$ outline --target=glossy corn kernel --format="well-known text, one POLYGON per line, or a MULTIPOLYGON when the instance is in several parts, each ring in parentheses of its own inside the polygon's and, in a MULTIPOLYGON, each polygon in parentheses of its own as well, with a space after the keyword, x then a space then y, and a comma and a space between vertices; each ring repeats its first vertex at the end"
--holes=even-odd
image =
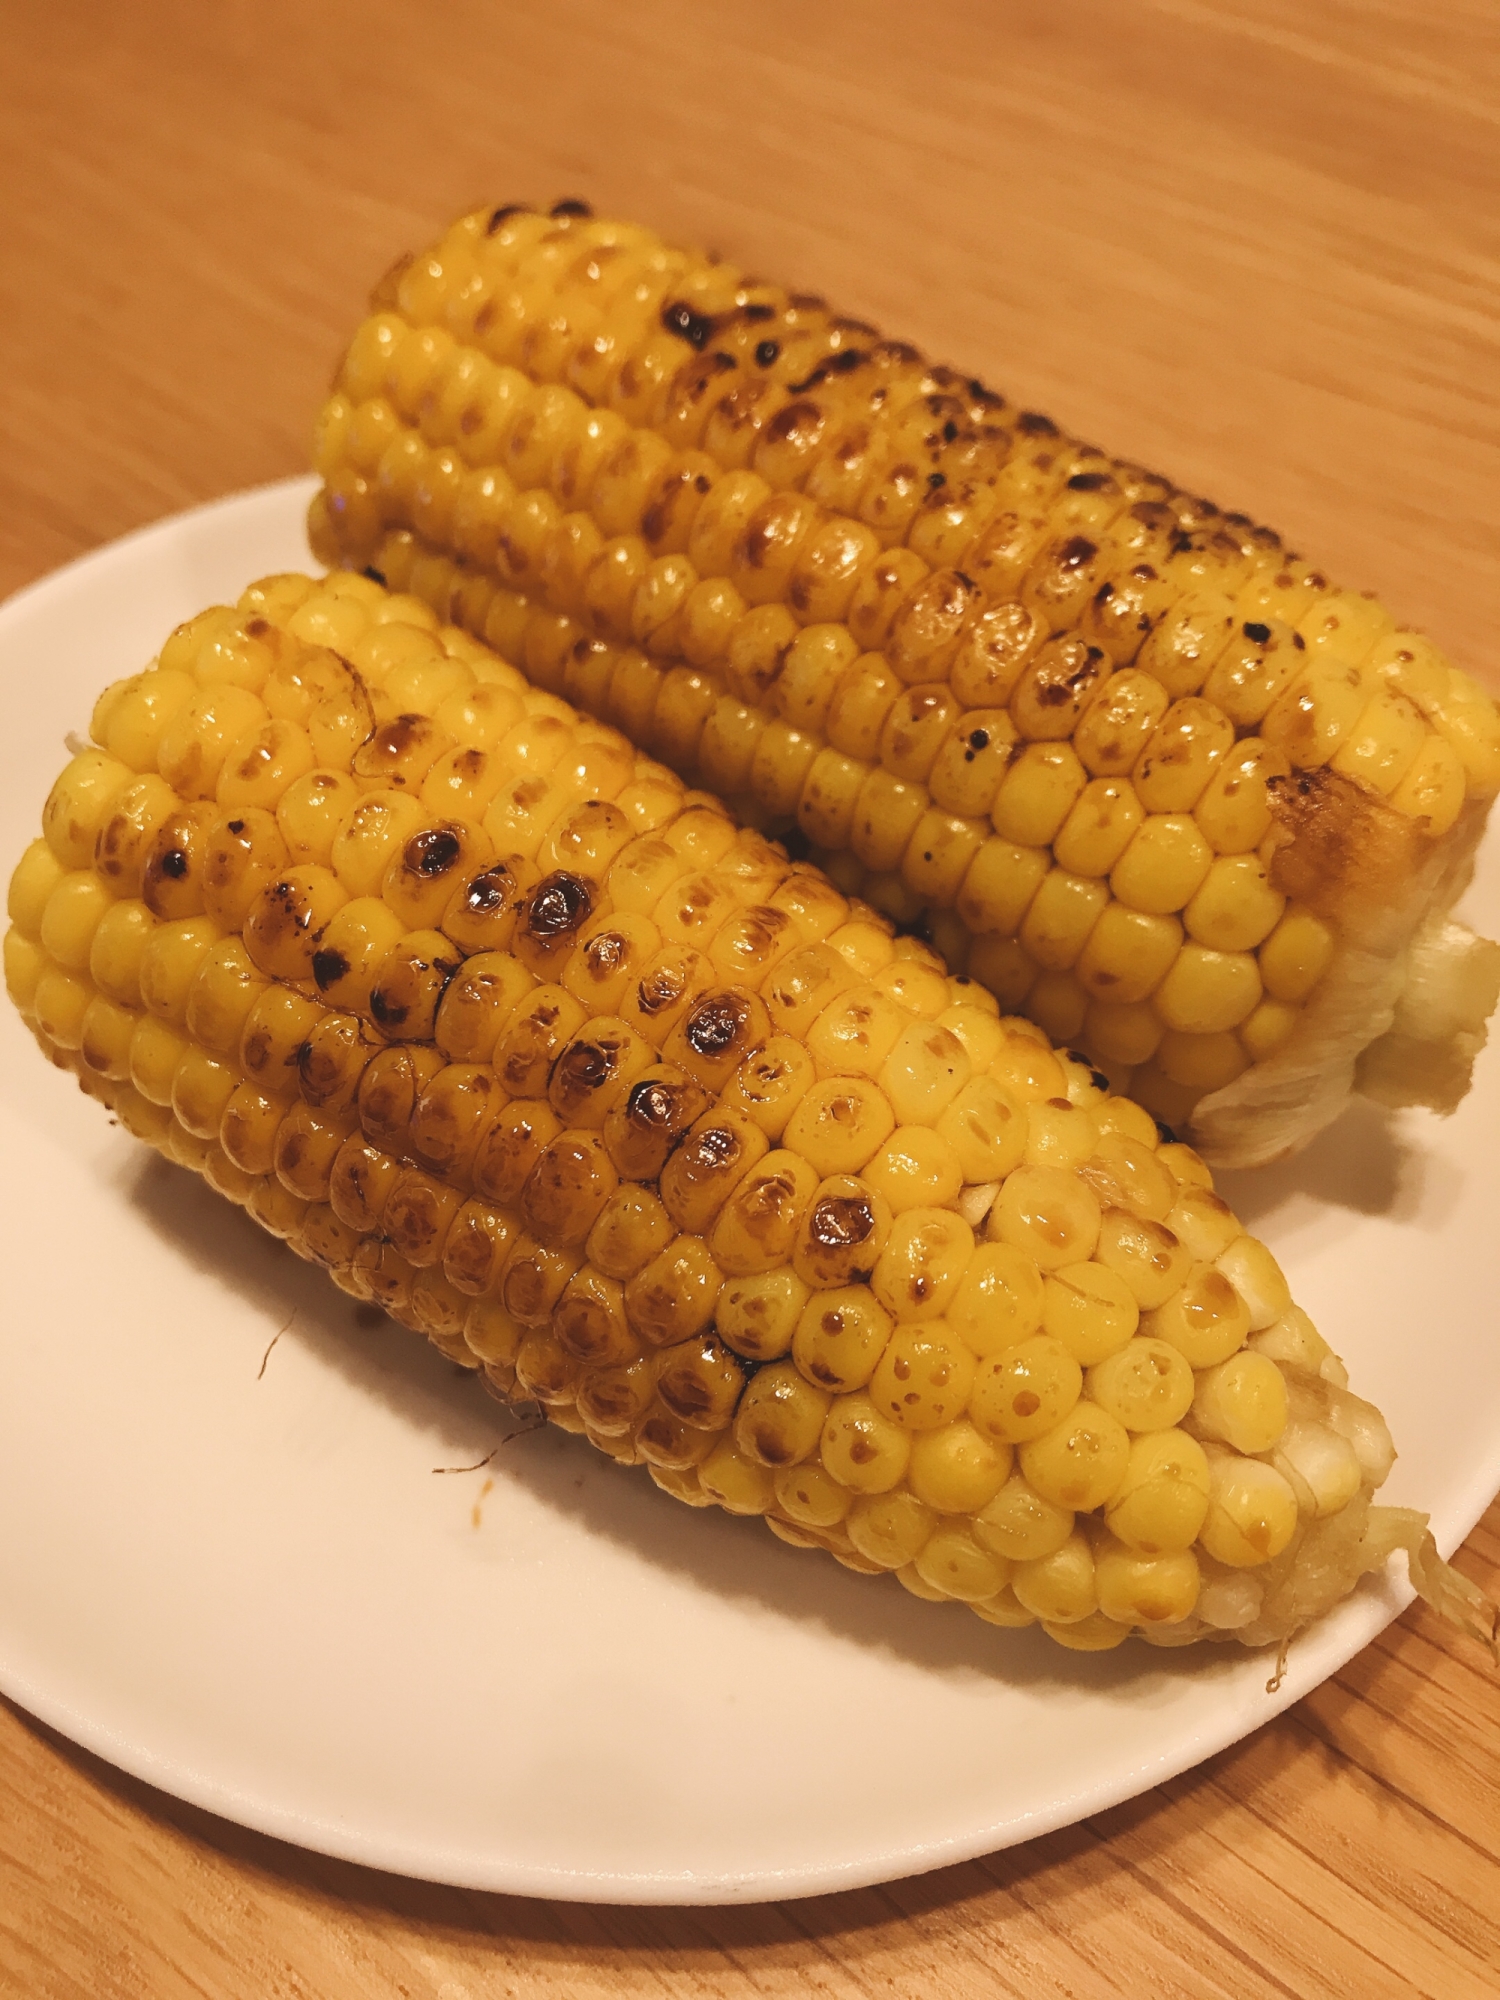
MULTIPOLYGON (((615 723, 643 747, 773 830, 796 828, 848 886, 902 922, 926 916, 948 961, 1089 1054, 1227 1162, 1246 1163, 1305 1140, 1341 1101, 1327 1090, 1271 1115, 1255 1078, 1351 1058, 1382 1031, 1384 999, 1329 1025, 1361 944, 1398 908, 1405 937, 1427 916, 1428 851, 1467 852, 1500 781, 1500 714, 1481 690, 1369 598, 1342 591, 1286 552, 1277 536, 1071 439, 1045 419, 811 301, 612 221, 509 209, 466 216, 396 276, 351 344, 318 428, 313 544, 328 561, 377 571, 499 647, 540 684, 615 723), (1322 929, 1280 928, 1289 898, 1322 929)), ((145 771, 158 735, 178 749, 193 683, 174 655, 171 687, 126 683, 106 697, 104 747, 126 771, 145 771)), ((1462 1087, 1469 1044, 1448 1039, 1445 1062, 1422 1073, 1395 1043, 1367 1067, 1369 1087, 1447 1104, 1462 1087)), ((201 770, 245 768, 227 710, 202 735, 201 770)), ((416 656, 391 682, 407 708, 438 707, 431 657, 416 656)), ((1469 1037, 1500 974, 1477 943, 1454 942, 1446 983, 1485 963, 1469 1037)), ((82 795, 112 778, 80 772, 82 795)))
MULTIPOLYGON (((193 1168, 356 1297, 379 1305, 461 1362, 688 1502, 766 1518, 779 1537, 1005 1626, 1039 1621, 1063 1645, 1094 1650, 1139 1632, 1277 1639, 1346 1587, 1358 1567, 1391 1440, 1290 1296, 1280 1268, 1212 1192, 1203 1162, 1073 1056, 787 854, 407 598, 344 576, 322 587, 277 579, 174 633, 156 666, 99 705, 109 750, 76 758, 10 885, 7 985, 40 1042, 132 1131, 193 1168), (430 775, 463 744, 498 763, 466 797, 430 775), (265 711, 227 751, 228 688, 249 692, 265 711), (312 772, 282 727, 320 745, 312 772)), ((1148 691, 1127 689, 1084 747, 1109 769, 1116 731, 1154 743, 1171 715, 1148 691)), ((949 615, 938 598, 894 629, 908 664, 949 615)), ((903 759, 939 725, 911 700, 899 721, 903 759)), ((848 647, 819 639, 814 657, 847 661, 848 647)))

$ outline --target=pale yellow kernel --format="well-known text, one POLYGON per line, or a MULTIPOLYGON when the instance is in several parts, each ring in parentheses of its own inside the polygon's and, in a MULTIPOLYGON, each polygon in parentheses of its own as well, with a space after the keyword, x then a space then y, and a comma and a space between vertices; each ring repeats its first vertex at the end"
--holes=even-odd
POLYGON ((820 1445, 823 1468, 844 1487, 858 1494, 885 1494, 897 1486, 904 1475, 910 1451, 910 1433, 878 1411, 868 1395, 857 1393, 837 1398, 830 1410, 820 1445))
POLYGON ((1332 929, 1303 905, 1291 904, 1257 953, 1261 980, 1269 997, 1292 1006, 1300 1005, 1322 979, 1332 959, 1336 942, 1332 929))
POLYGON ((1107 1503, 1122 1482, 1130 1454, 1130 1440, 1125 1427, 1105 1410, 1087 1399, 1078 1401, 1068 1416, 1047 1432, 1019 1445, 1019 1466, 1034 1490, 1057 1506, 1088 1512, 1107 1503))
POLYGON ((870 1278, 874 1294, 899 1323, 941 1318, 957 1293, 975 1254, 974 1233, 964 1218, 949 1209, 916 1207, 897 1215, 870 1278))
POLYGON ((983 1507, 974 1522, 976 1535, 986 1547, 1012 1561, 1032 1561, 1046 1557, 1061 1547, 1074 1529, 1074 1511, 1059 1507, 1037 1495, 1018 1471, 1012 1473, 995 1497, 983 1507))
POLYGON ((865 1181, 887 1203, 895 1216, 916 1207, 941 1207, 955 1200, 963 1185, 963 1175, 956 1153, 940 1133, 922 1125, 899 1126, 861 1171, 865 1181))
POLYGON ((953 1522, 939 1526, 929 1537, 915 1563, 920 1577, 944 1596, 964 1602, 979 1602, 991 1598, 1009 1582, 1011 1566, 981 1545, 966 1527, 953 1522))
POLYGON ((1217 857, 1183 912, 1183 922, 1191 940, 1216 950, 1234 952, 1253 950, 1267 938, 1280 919, 1287 899, 1272 886, 1267 870, 1258 855, 1242 854, 1217 857))
POLYGON ((1093 1553, 1084 1538, 1074 1531, 1052 1554, 1016 1564, 1010 1586, 1021 1605, 1052 1625, 1064 1625, 1086 1620, 1097 1608, 1093 1553))
POLYGON ((49 960, 40 964, 30 1003, 30 1012, 42 1034, 58 1048, 72 1050, 81 1047, 85 1020, 94 995, 87 981, 63 970, 49 960))
POLYGON ((1272 1450, 1288 1424, 1289 1400, 1285 1379, 1276 1363, 1264 1354, 1244 1350, 1223 1363, 1203 1371, 1197 1378, 1193 1409, 1201 1434, 1227 1442, 1236 1451, 1253 1455, 1272 1450))
POLYGON ((1074 1175, 1054 1168, 1020 1166, 1006 1179, 989 1217, 988 1235, 1024 1253, 1045 1271, 1091 1258, 1099 1234, 1101 1210, 1093 1192, 1074 1175))
POLYGON ((912 1025, 902 1033, 880 1071, 878 1079, 899 1125, 920 1121, 935 1123, 970 1079, 971 1062, 961 1040, 949 1030, 931 1021, 912 1025))
POLYGON ((1139 1319, 1139 1306, 1123 1279, 1103 1263, 1089 1262, 1061 1268, 1048 1274, 1044 1282, 1043 1329, 1047 1335, 1060 1341, 1083 1367, 1089 1368, 1131 1344, 1139 1319))
POLYGON ((1177 1428, 1163 1428, 1134 1438, 1124 1475, 1107 1508, 1106 1519, 1111 1532, 1128 1547, 1149 1555, 1189 1549, 1199 1536, 1208 1508, 1211 1483, 1208 1459, 1201 1443, 1177 1428))
POLYGON ((937 1524, 932 1511, 909 1491, 868 1491, 851 1506, 844 1525, 850 1542, 861 1555, 881 1569, 899 1569, 917 1559, 937 1524))
POLYGON ((1449 831, 1463 806, 1467 781, 1460 755, 1444 736, 1428 736, 1403 778, 1390 793, 1390 803, 1398 810, 1424 823, 1426 833, 1434 839, 1449 831))
POLYGON ((967 1420, 960 1419, 939 1429, 920 1432, 913 1439, 906 1480, 914 1494, 941 1514, 975 1514, 987 1506, 1003 1488, 1013 1468, 1011 1447, 986 1438, 967 1420))
POLYGON ((1265 998, 1236 1030, 1238 1038, 1250 1060, 1257 1063, 1266 1061, 1280 1049, 1296 1028, 1300 1015, 1300 1009, 1278 1000, 1265 998))
POLYGON ((1219 952, 1195 943, 1185 944, 1153 995, 1153 1005, 1166 1026, 1183 1034, 1211 1035, 1235 1028, 1249 1015, 1261 997, 1262 981, 1256 958, 1248 952, 1219 952))
POLYGON ((1175 1296, 1143 1318, 1142 1331, 1152 1338, 1161 1339, 1178 1350, 1193 1369, 1208 1367, 1227 1359, 1242 1346, 1251 1329, 1249 1309, 1231 1281, 1215 1268, 1196 1267, 1175 1296))
POLYGON ((1201 1574, 1190 1548, 1161 1555, 1147 1555, 1123 1546, 1106 1544, 1095 1553, 1095 1577, 1100 1610, 1105 1616, 1126 1625, 1164 1626, 1179 1623, 1192 1615, 1201 1591, 1201 1574))
POLYGON ((1037 1332, 1041 1325, 1045 1300, 1043 1280, 1035 1261, 1006 1244, 986 1243, 975 1248, 944 1316, 975 1354, 983 1358, 996 1356, 1037 1332))
POLYGON ((986 1355, 977 1366, 968 1404, 968 1416, 982 1435, 995 1443, 1020 1444, 1052 1431, 1075 1408, 1082 1385, 1082 1372, 1075 1358, 1061 1342, 1044 1335, 1036 1335, 986 1355))
POLYGON ((1149 815, 1137 830, 1109 876, 1109 885, 1114 895, 1131 909, 1162 916, 1184 909, 1203 883, 1213 859, 1212 849, 1189 814, 1149 815))
POLYGON ((1232 1567, 1251 1567, 1273 1560, 1288 1544, 1297 1528, 1298 1508, 1294 1490, 1284 1476, 1263 1460, 1243 1457, 1219 1446, 1209 1452, 1210 1498, 1198 1540, 1211 1556, 1232 1567))

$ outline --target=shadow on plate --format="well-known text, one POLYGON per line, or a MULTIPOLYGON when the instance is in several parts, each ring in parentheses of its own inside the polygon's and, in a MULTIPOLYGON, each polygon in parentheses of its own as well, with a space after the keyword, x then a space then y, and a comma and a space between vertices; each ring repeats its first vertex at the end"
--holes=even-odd
POLYGON ((1448 1207, 1459 1185, 1458 1171, 1437 1152, 1412 1142, 1400 1116, 1357 1096, 1343 1114, 1296 1157, 1270 1166, 1215 1175, 1216 1188, 1251 1231, 1269 1227, 1289 1211, 1299 1228, 1310 1225, 1321 1234, 1343 1234, 1361 1218, 1381 1217, 1409 1226, 1448 1207))
POLYGON ((1134 1707, 1168 1702, 1179 1676, 1226 1678, 1246 1659, 1233 1645, 1177 1652, 1130 1642, 1111 1654, 1070 1653, 1034 1629, 1012 1632, 986 1625, 961 1606, 915 1601, 892 1579, 857 1576, 813 1552, 795 1551, 771 1537, 760 1523, 710 1509, 690 1511, 655 1487, 641 1470, 617 1467, 577 1438, 541 1423, 527 1423, 485 1394, 478 1380, 386 1316, 349 1298, 191 1174, 152 1155, 124 1166, 123 1188, 141 1219, 167 1247, 253 1303, 274 1337, 266 1350, 263 1375, 276 1371, 278 1346, 289 1341, 307 1350, 363 1396, 376 1398, 431 1441, 433 1467, 476 1475, 459 1490, 471 1505, 481 1476, 522 1487, 542 1504, 653 1567, 691 1580, 697 1589, 825 1630, 861 1648, 875 1647, 925 1670, 1076 1694, 1129 1686, 1134 1707))

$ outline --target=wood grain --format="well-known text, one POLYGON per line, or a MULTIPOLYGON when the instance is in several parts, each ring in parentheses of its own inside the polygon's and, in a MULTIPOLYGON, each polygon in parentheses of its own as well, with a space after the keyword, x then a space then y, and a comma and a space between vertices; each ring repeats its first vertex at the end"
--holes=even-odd
MULTIPOLYGON (((0 592, 163 512, 302 467, 311 420, 341 338, 383 265, 471 201, 578 193, 816 288, 1107 442, 1268 519, 1351 584, 1375 587, 1476 672, 1492 671, 1500 591, 1500 19, 1486 0, 1325 0, 1161 0, 1125 11, 1100 0, 951 0, 819 9, 785 0, 411 7, 355 0, 139 0, 130 8, 3 0, 7 94, 0 122, 0 436, 0 592)), ((294 1851, 161 1797, 0 1708, 0 1993, 54 2000, 547 1996, 934 1995, 934 2000, 1357 1995, 1480 2000, 1500 1987, 1500 1684, 1472 1651, 1417 1610, 1288 1716, 1193 1773, 1103 1817, 991 1859, 883 1889, 753 1910, 629 1911, 534 1903, 416 1885, 294 1851)), ((1493 1591, 1500 1583, 1500 1508, 1470 1538, 1462 1566, 1493 1591)))

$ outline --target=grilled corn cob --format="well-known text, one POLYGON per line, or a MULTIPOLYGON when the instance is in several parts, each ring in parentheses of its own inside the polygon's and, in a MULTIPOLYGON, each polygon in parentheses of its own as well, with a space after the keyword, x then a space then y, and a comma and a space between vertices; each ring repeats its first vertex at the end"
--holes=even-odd
POLYGON ((1386 1101, 1451 1109, 1465 1089, 1500 983, 1500 951, 1448 919, 1500 777, 1500 721, 1493 701, 1369 597, 1338 589, 1265 530, 1062 434, 1053 424, 824 306, 565 203, 549 216, 511 208, 470 215, 388 276, 348 350, 318 426, 315 552, 408 589, 773 833, 796 828, 839 885, 932 937, 951 969, 968 971, 1226 1164, 1254 1164, 1305 1143, 1358 1087, 1386 1101))
POLYGON ((523 1398, 687 1502, 764 1516, 775 1534, 1008 1626, 1037 1622, 1072 1648, 1217 1636, 1281 1641, 1400 1544, 1431 1591, 1454 1595, 1418 1516, 1370 1505, 1393 1457, 1388 1431, 1290 1297, 1278 1266, 1213 1193, 1200 1157, 971 981, 634 750, 616 731, 580 717, 412 598, 347 575, 271 578, 175 631, 149 670, 106 691, 11 883, 6 982, 44 1049, 137 1135, 194 1170, 358 1298, 375 1302, 510 1398, 523 1398))

